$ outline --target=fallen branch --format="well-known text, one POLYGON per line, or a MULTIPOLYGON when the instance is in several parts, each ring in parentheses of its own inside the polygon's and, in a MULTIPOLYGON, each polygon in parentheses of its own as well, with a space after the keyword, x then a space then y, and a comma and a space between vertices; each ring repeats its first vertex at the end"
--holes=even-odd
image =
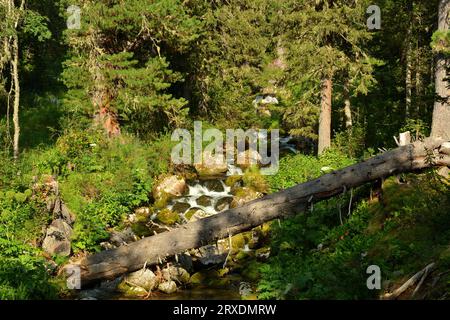
POLYGON ((147 260, 148 265, 157 264, 161 258, 169 257, 193 248, 197 248, 220 239, 249 230, 271 220, 288 217, 304 211, 312 204, 312 199, 316 202, 335 196, 346 190, 357 187, 365 183, 395 174, 433 166, 450 165, 450 148, 442 148, 444 140, 426 139, 425 141, 403 146, 376 156, 366 161, 324 175, 316 179, 250 202, 241 207, 231 209, 216 215, 185 224, 169 231, 152 236, 118 248, 101 252, 87 257, 78 262, 81 269, 81 280, 83 286, 94 281, 102 279, 111 279, 128 272, 139 270, 147 260), (431 151, 434 160, 429 162, 431 151))
POLYGON ((432 263, 428 265, 425 268, 418 272, 405 282, 401 287, 397 288, 394 292, 383 295, 382 299, 385 300, 395 300, 409 288, 412 286, 421 278, 419 285, 417 286, 412 295, 413 296, 419 289, 425 279, 429 273, 434 267, 436 263, 432 263))

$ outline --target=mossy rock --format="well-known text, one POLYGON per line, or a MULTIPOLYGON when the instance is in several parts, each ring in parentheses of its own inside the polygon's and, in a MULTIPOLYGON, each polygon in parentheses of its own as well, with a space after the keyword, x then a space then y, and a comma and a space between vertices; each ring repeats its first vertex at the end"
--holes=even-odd
POLYGON ((242 187, 244 188, 238 188, 238 189, 234 191, 233 196, 234 194, 233 200, 230 206, 232 208, 240 207, 241 206, 245 204, 262 196, 262 194, 252 189, 247 187, 242 187))
POLYGON ((198 208, 194 207, 196 208, 192 208, 187 211, 184 216, 187 221, 190 221, 194 219, 200 219, 207 216, 207 215, 202 209, 198 208))
POLYGON ((166 225, 172 225, 178 222, 179 222, 180 217, 178 213, 170 210, 168 209, 163 209, 158 213, 157 218, 158 221, 166 225))
POLYGON ((167 207, 169 202, 171 201, 173 197, 170 195, 164 192, 161 192, 161 193, 157 199, 155 199, 154 207, 157 209, 163 209, 167 207))
POLYGON ((244 248, 246 241, 245 236, 241 233, 233 236, 232 235, 231 242, 233 251, 238 251, 244 248))
POLYGON ((205 195, 201 195, 196 201, 198 205, 205 207, 211 206, 212 202, 212 197, 205 195))
POLYGON ((141 297, 148 294, 148 292, 143 288, 139 287, 135 287, 131 286, 124 281, 123 281, 118 285, 117 290, 120 292, 126 297, 131 297, 129 298, 137 297, 141 297))
POLYGON ((190 277, 190 284, 195 286, 204 285, 209 285, 213 282, 220 278, 220 275, 218 271, 214 270, 203 270, 195 273, 190 277))
POLYGON ((194 286, 206 286, 214 288, 222 288, 228 286, 230 283, 230 279, 221 276, 219 272, 215 270, 204 270, 196 273, 192 275, 190 280, 190 284, 194 286))
POLYGON ((153 234, 149 227, 143 222, 139 222, 131 225, 131 228, 134 234, 140 238, 145 237, 151 236, 153 234))
POLYGON ((172 210, 172 211, 180 213, 183 213, 187 211, 190 207, 191 206, 187 203, 183 202, 177 202, 173 205, 172 210))
POLYGON ((242 176, 238 175, 233 175, 235 176, 229 176, 225 181, 225 185, 232 188, 235 187, 240 187, 240 184, 242 180, 242 176))
POLYGON ((209 190, 216 192, 224 192, 224 187, 221 181, 216 179, 212 180, 207 180, 203 183, 205 187, 209 190))
POLYGON ((219 212, 228 209, 233 199, 233 197, 223 197, 218 200, 215 206, 215 210, 219 212))

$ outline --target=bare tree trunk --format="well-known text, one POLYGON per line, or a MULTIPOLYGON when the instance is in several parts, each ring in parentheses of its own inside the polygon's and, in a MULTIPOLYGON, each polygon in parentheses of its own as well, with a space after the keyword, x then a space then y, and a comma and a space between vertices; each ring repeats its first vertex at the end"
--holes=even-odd
POLYGON ((318 151, 318 155, 322 154, 325 150, 331 146, 331 119, 332 97, 332 80, 330 76, 322 81, 321 104, 320 116, 319 121, 319 130, 318 151))
POLYGON ((12 50, 13 50, 12 70, 12 74, 14 86, 14 93, 13 116, 14 131, 13 144, 13 156, 16 161, 19 156, 19 147, 20 129, 19 116, 20 94, 19 72, 18 68, 19 62, 19 49, 18 38, 19 37, 15 36, 13 42, 12 50))
POLYGON ((352 116, 351 104, 349 90, 349 80, 347 79, 344 85, 343 93, 344 97, 344 107, 345 125, 346 129, 350 129, 353 125, 352 116))
MULTIPOLYGON (((446 81, 447 74, 446 69, 448 64, 444 55, 439 53, 436 59, 435 76, 435 86, 437 98, 434 105, 431 136, 446 139, 450 139, 450 110, 448 81, 446 81)), ((443 31, 447 31, 449 27, 448 17, 450 6, 450 0, 441 0, 439 6, 439 13, 438 30, 443 31)))
POLYGON ((81 270, 81 281, 83 286, 99 279, 112 279, 122 274, 140 269, 145 265, 156 264, 168 257, 185 251, 192 248, 197 248, 220 239, 249 230, 270 220, 291 216, 312 207, 313 203, 332 197, 364 183, 395 174, 436 165, 450 165, 450 143, 437 139, 425 139, 425 141, 403 146, 376 156, 368 160, 325 175, 319 178, 267 196, 250 202, 241 207, 231 209, 216 215, 183 225, 173 230, 149 237, 116 249, 108 250, 83 258, 78 264, 81 270), (434 160, 430 161, 430 155, 434 160))

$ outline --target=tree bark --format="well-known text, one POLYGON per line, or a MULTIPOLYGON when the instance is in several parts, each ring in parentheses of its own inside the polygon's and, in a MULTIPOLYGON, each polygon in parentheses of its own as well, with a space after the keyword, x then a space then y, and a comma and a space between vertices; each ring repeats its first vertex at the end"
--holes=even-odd
POLYGON ((241 207, 232 209, 216 215, 183 225, 173 230, 143 239, 125 246, 105 251, 83 258, 78 264, 81 270, 81 281, 83 286, 97 280, 104 279, 112 279, 125 273, 135 271, 146 265, 156 264, 167 257, 184 252, 189 249, 200 247, 220 239, 249 230, 266 222, 274 219, 288 217, 304 211, 314 203, 334 196, 365 183, 397 173, 420 169, 434 165, 450 165, 450 143, 439 139, 426 139, 425 141, 403 146, 376 156, 368 160, 325 175, 319 178, 267 196, 248 203, 241 207), (430 155, 434 155, 434 160, 430 162, 430 155))
POLYGON ((325 150, 331 146, 331 119, 332 97, 332 80, 330 76, 322 81, 321 104, 321 108, 319 122, 319 130, 318 151, 318 155, 322 154, 325 150))
POLYGON ((353 125, 352 116, 351 103, 350 98, 349 87, 349 83, 348 79, 347 79, 344 85, 343 91, 344 101, 344 107, 345 125, 346 129, 351 129, 352 125, 353 125))
MULTIPOLYGON (((448 81, 446 81, 447 75, 446 69, 448 64, 445 56, 440 52, 436 58, 435 77, 435 88, 437 97, 434 105, 431 136, 435 137, 439 137, 446 140, 450 138, 450 110, 448 81)), ((447 31, 449 27, 448 17, 450 6, 450 0, 441 0, 439 6, 439 12, 438 31, 447 31)))
POLYGON ((13 156, 16 161, 19 156, 19 150, 20 128, 19 117, 20 95, 19 70, 18 71, 19 59, 19 49, 18 38, 19 37, 15 36, 13 42, 12 48, 13 52, 12 69, 12 74, 14 86, 14 93, 13 116, 14 134, 13 141, 13 156))

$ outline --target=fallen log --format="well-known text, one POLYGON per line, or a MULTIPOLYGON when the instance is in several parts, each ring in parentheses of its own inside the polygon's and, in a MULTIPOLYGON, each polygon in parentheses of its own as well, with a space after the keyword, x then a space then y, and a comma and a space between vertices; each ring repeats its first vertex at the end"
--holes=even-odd
POLYGON ((129 245, 87 256, 77 263, 80 267, 82 286, 101 279, 112 279, 125 273, 135 271, 146 265, 156 264, 164 258, 184 252, 189 249, 200 247, 217 240, 249 230, 271 220, 287 217, 302 212, 315 202, 326 199, 368 182, 395 174, 433 166, 450 166, 450 142, 429 138, 425 140, 400 147, 373 157, 366 161, 326 174, 316 179, 264 197, 250 202, 241 207, 231 209, 216 215, 183 225, 170 231, 142 239, 129 245))

